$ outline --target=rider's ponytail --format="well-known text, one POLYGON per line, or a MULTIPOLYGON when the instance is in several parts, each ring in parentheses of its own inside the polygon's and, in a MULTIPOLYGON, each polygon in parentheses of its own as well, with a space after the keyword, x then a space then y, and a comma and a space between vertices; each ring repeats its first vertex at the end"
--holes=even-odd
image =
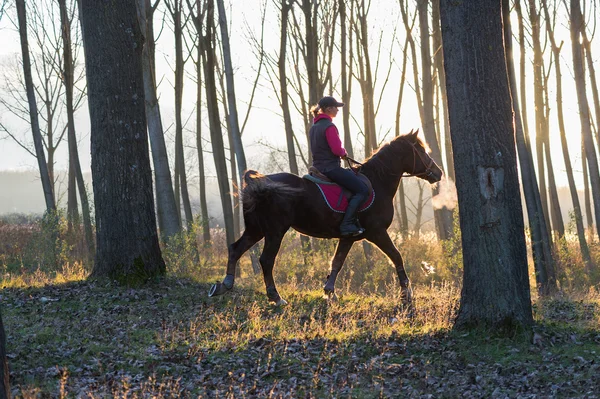
POLYGON ((313 115, 315 119, 317 117, 319 112, 321 109, 317 103, 310 108, 310 111, 313 115))

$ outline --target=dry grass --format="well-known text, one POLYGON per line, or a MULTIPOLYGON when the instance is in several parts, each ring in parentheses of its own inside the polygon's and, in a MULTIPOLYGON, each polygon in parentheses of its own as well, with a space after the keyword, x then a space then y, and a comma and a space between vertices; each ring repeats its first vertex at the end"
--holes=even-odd
MULTIPOLYGON (((301 251, 298 237, 288 233, 274 271, 278 288, 290 305, 279 309, 267 303, 262 276, 253 274, 248 256, 241 260, 242 275, 232 293, 210 300, 206 294, 212 282, 223 277, 226 254, 221 232, 216 231, 212 246, 196 255, 192 252, 193 242, 188 236, 164 251, 169 277, 151 285, 134 289, 117 286, 109 282, 85 281, 90 269, 67 244, 39 247, 31 257, 25 250, 0 252, 3 290, 2 309, 7 334, 13 396, 26 398, 61 397, 169 398, 174 397, 419 397, 562 396, 583 396, 600 387, 598 367, 594 361, 600 338, 600 296, 593 275, 586 274, 578 256, 569 257, 577 244, 567 240, 559 261, 562 294, 533 303, 536 323, 533 341, 530 336, 502 338, 485 331, 459 335, 451 331, 460 295, 460 254, 454 241, 443 246, 426 234, 419 239, 397 240, 414 288, 416 310, 410 318, 400 301, 394 269, 376 249, 367 261, 361 244, 354 247, 337 282, 338 301, 329 302, 321 294, 335 246, 330 241, 314 241, 310 256, 301 251), (63 261, 52 268, 43 249, 60 248, 63 261), (424 273, 420 261, 427 261, 437 272, 424 273)), ((44 229, 26 227, 5 236, 27 249, 44 234, 44 229)), ((598 246, 592 247, 594 255, 598 260, 598 246)))

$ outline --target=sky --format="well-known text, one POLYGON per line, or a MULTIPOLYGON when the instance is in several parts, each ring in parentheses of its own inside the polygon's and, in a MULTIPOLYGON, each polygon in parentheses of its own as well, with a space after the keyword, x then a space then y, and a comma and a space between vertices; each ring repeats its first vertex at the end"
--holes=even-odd
MULTIPOLYGON (((261 169, 269 167, 285 167, 285 137, 282 119, 276 97, 263 69, 256 95, 243 138, 249 168, 261 169), (280 149, 275 157, 268 157, 274 147, 280 149), (272 158, 281 161, 272 163, 272 158)), ((386 71, 391 67, 377 118, 378 140, 393 137, 397 93, 399 85, 402 52, 399 43, 390 56, 394 27, 398 27, 397 42, 403 44, 403 28, 394 4, 390 1, 376 7, 372 7, 370 16, 372 51, 376 52, 381 31, 383 39, 377 88, 381 89, 386 71)), ((250 32, 259 35, 262 27, 261 18, 262 0, 247 0, 229 9, 230 36, 240 119, 245 116, 248 108, 247 100, 250 96, 258 62, 249 40, 250 32)), ((558 25, 556 34, 558 41, 564 40, 562 55, 564 105, 571 155, 577 182, 581 185, 580 129, 575 87, 572 77, 570 42, 567 21, 563 18, 558 25)), ((173 75, 173 43, 171 30, 165 25, 158 39, 156 56, 160 101, 164 125, 168 127, 166 134, 168 147, 173 161, 174 110, 173 75)), ((185 138, 192 179, 195 175, 193 162, 196 158, 194 129, 196 92, 193 80, 194 68, 191 59, 186 66, 186 80, 184 90, 183 120, 189 119, 185 138)), ((0 25, 0 83, 10 65, 19 57, 20 47, 18 34, 8 18, 4 17, 0 25)), ((37 169, 36 160, 8 138, 0 142, 0 170, 18 170, 37 169)), ((415 96, 412 86, 412 67, 409 60, 407 75, 410 79, 406 84, 401 116, 401 131, 406 132, 421 125, 415 96)), ((90 156, 89 143, 89 120, 87 103, 76 113, 76 128, 79 139, 80 158, 85 169, 89 171, 90 156)), ((270 5, 267 9, 265 28, 265 46, 269 54, 276 57, 279 44, 279 21, 276 8, 270 5)), ((555 115, 551 116, 551 146, 558 185, 563 187, 567 184, 555 115)), ((0 120, 20 134, 30 137, 29 126, 16 120, 0 109, 0 120)), ((352 100, 350 106, 357 123, 361 123, 362 112, 359 85, 354 81, 352 100)), ((66 142, 61 145, 56 158, 56 169, 67 169, 66 142)), ((528 81, 528 102, 530 130, 534 125, 532 83, 528 81)), ((209 179, 215 184, 209 143, 204 142, 209 179)), ((300 115, 293 115, 296 131, 302 146, 307 144, 301 129, 302 123, 300 115)), ((362 140, 359 127, 355 122, 351 127, 351 134, 355 148, 362 140)), ((552 76, 550 99, 553 113, 555 108, 554 85, 552 76)), ((592 52, 598 61, 600 47, 596 39, 592 52)), ((155 21, 157 33, 161 22, 161 15, 159 11, 155 21)), ((337 124, 341 131, 342 122, 340 117, 337 124)), ((338 92, 331 93, 342 101, 338 92)), ((529 81, 533 72, 528 68, 529 81)), ((9 189, 2 186, 1 191, 9 189)), ((356 155, 359 160, 364 157, 356 155)))

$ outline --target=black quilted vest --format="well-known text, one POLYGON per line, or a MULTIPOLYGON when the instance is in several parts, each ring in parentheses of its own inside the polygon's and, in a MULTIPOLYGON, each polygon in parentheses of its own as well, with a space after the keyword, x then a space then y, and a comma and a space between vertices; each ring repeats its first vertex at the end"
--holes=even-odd
POLYGON ((326 118, 324 118, 317 121, 311 128, 309 132, 310 146, 313 158, 313 166, 322 172, 326 172, 341 166, 340 157, 334 154, 331 150, 326 137, 326 129, 334 125, 332 121, 326 118))

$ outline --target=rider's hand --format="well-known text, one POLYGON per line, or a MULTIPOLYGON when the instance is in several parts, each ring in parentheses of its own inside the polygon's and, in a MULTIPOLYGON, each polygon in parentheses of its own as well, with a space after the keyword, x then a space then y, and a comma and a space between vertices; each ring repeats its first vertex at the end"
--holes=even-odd
POLYGON ((347 154, 343 154, 345 155, 341 156, 342 161, 343 160, 347 160, 348 157, 347 154))

